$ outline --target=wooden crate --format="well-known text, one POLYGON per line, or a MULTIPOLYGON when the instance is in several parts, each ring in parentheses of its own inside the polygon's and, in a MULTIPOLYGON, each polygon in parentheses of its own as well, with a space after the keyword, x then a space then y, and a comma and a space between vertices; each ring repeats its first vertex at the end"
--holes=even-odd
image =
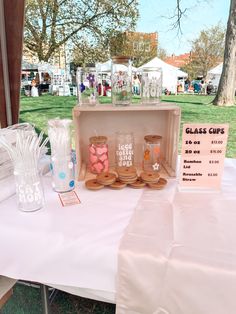
POLYGON ((178 149, 180 118, 181 111, 179 107, 170 103, 164 103, 156 106, 133 105, 124 107, 117 107, 110 105, 100 105, 94 107, 84 106, 75 106, 73 110, 73 117, 75 129, 75 139, 78 176, 79 180, 83 180, 88 172, 87 166, 88 162, 88 153, 89 137, 97 135, 104 135, 108 137, 109 155, 109 161, 111 168, 115 165, 115 133, 118 131, 133 132, 135 143, 135 165, 138 169, 142 169, 143 152, 144 136, 148 134, 157 134, 162 136, 162 164, 167 176, 175 177, 176 173, 178 149))

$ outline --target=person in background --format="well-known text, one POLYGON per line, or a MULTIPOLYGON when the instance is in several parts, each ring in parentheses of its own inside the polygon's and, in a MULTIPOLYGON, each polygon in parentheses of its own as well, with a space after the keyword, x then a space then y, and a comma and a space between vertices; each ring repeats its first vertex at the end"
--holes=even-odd
POLYGON ((184 87, 184 92, 186 92, 187 93, 189 89, 190 85, 190 81, 188 78, 185 80, 184 87))
POLYGON ((132 82, 133 90, 133 94, 136 95, 140 95, 140 81, 137 75, 135 74, 133 78, 133 84, 132 82))
POLYGON ((207 93, 207 84, 205 80, 202 80, 201 83, 201 94, 202 94, 206 95, 207 93))
POLYGON ((39 95, 37 85, 36 87, 37 84, 35 79, 33 79, 31 83, 31 87, 32 85, 31 90, 31 96, 34 97, 38 97, 39 95))

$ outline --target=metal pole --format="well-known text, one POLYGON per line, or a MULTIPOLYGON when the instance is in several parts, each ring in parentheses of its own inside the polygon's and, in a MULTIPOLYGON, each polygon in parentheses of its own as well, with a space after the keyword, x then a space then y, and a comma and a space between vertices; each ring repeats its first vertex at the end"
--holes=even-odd
POLYGON ((6 36, 5 24, 4 7, 4 0, 0 0, 0 32, 1 52, 2 56, 3 74, 4 85, 5 95, 6 106, 7 122, 8 125, 12 125, 12 113, 11 109, 10 88, 9 80, 8 61, 7 53, 6 36))
POLYGON ((46 285, 42 284, 40 284, 41 293, 41 297, 43 310, 43 314, 50 314, 49 302, 49 298, 48 287, 46 285))

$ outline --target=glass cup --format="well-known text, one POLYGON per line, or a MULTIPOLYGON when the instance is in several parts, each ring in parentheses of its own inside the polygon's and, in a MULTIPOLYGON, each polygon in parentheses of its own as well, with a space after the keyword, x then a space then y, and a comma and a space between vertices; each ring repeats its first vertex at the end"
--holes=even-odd
POLYGON ((112 104, 116 106, 126 106, 131 104, 132 98, 132 66, 131 61, 129 57, 122 56, 112 57, 112 74, 111 78, 112 84, 112 104))
POLYGON ((74 153, 72 156, 71 137, 72 133, 71 126, 72 120, 68 119, 53 119, 48 121, 48 135, 50 140, 51 150, 51 164, 52 182, 52 186, 55 191, 60 193, 69 191, 74 189, 75 183, 75 172, 74 153))
POLYGON ((121 166, 129 167, 134 165, 134 137, 132 132, 117 132, 116 135, 116 146, 115 153, 116 167, 123 167, 121 166))
POLYGON ((144 170, 147 171, 160 171, 161 167, 161 143, 162 137, 158 135, 146 135, 144 138, 145 141, 144 146, 143 165, 144 170))
POLYGON ((78 67, 77 70, 77 89, 78 103, 79 105, 94 106, 97 104, 97 75, 96 68, 94 67, 78 67))
POLYGON ((91 172, 97 174, 103 172, 108 172, 109 168, 108 150, 107 137, 103 136, 93 136, 95 137, 90 137, 89 142, 90 140, 89 149, 89 168, 91 172))
POLYGON ((142 104, 146 105, 151 104, 156 104, 160 103, 161 99, 162 91, 162 69, 157 67, 154 67, 150 68, 144 68, 142 69, 141 90, 141 98, 142 104))
POLYGON ((38 169, 34 168, 30 169, 30 168, 25 169, 25 167, 22 163, 21 165, 15 166, 14 174, 16 187, 17 203, 19 209, 26 212, 30 212, 38 210, 44 206, 44 195, 43 188, 40 175, 38 169))
POLYGON ((54 190, 55 191, 59 193, 67 192, 73 190, 75 186, 75 174, 74 163, 71 155, 61 157, 59 156, 55 156, 55 155, 51 157, 51 162, 50 167, 52 175, 52 186, 54 190))

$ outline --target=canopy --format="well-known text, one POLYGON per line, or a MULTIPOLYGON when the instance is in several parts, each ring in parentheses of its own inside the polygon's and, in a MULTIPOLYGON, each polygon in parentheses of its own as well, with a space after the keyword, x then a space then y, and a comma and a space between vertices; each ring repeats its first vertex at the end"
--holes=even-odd
POLYGON ((178 69, 178 68, 168 64, 157 57, 155 57, 150 61, 138 68, 138 70, 142 70, 144 68, 149 68, 158 67, 162 69, 163 77, 163 88, 167 88, 170 91, 175 93, 177 89, 178 78, 181 77, 186 77, 189 75, 188 74, 178 69))
MULTIPOLYGON (((111 72, 112 59, 111 61, 111 59, 109 60, 104 63, 97 63, 96 65, 96 69, 98 72, 102 72, 106 73, 107 72, 111 72)), ((134 71, 137 71, 137 68, 136 67, 132 67, 133 72, 134 71)), ((120 70, 122 70, 122 67, 120 67, 120 70)))
POLYGON ((38 71, 38 66, 37 64, 33 64, 28 62, 24 60, 22 60, 22 62, 21 67, 23 71, 38 71))
POLYGON ((32 71, 45 72, 52 73, 56 71, 58 71, 58 67, 52 65, 46 62, 41 62, 37 64, 32 64, 24 60, 22 60, 22 71, 32 71))
POLYGON ((223 67, 223 62, 220 63, 220 64, 213 68, 208 71, 208 74, 213 75, 221 75, 223 67))
POLYGON ((220 64, 213 68, 209 70, 207 74, 207 78, 213 85, 218 86, 219 84, 220 79, 223 67, 223 62, 220 63, 220 64))

